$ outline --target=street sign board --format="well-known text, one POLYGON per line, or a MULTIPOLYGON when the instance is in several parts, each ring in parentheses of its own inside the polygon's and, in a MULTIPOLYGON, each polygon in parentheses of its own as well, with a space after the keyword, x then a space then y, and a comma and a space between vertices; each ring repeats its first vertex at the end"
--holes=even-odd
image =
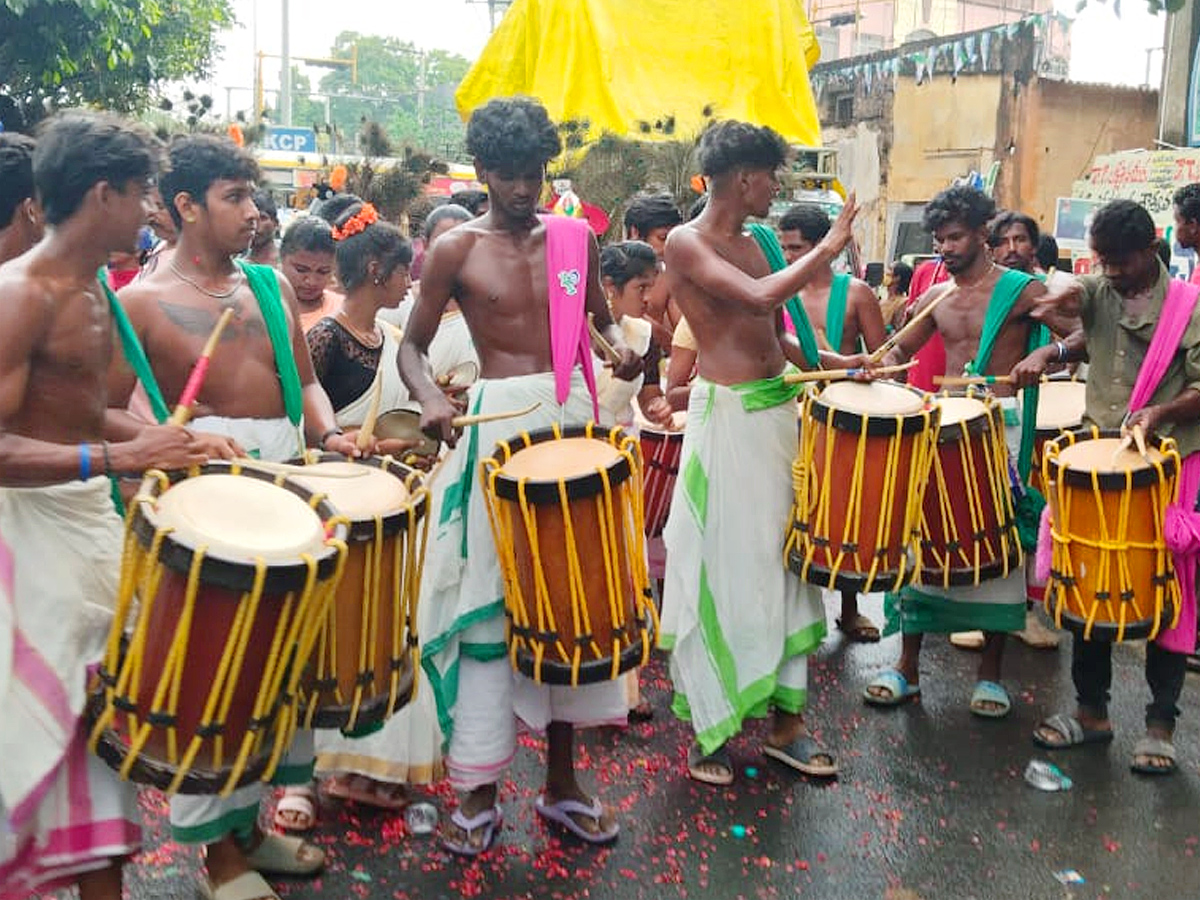
POLYGON ((271 126, 268 130, 265 140, 265 148, 270 150, 302 153, 309 152, 313 153, 317 152, 317 145, 315 132, 310 128, 292 128, 271 126))

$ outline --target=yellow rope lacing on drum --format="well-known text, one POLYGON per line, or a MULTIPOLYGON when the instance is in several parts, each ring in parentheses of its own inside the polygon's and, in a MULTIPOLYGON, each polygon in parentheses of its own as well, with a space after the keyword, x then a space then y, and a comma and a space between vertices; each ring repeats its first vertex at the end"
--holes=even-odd
MULTIPOLYGON (((186 670, 187 650, 192 635, 201 570, 207 554, 206 544, 194 549, 186 581, 182 608, 145 718, 134 711, 140 696, 146 643, 163 572, 159 559, 163 542, 173 529, 166 527, 156 528, 148 548, 143 548, 131 526, 127 530, 118 601, 106 649, 105 670, 116 675, 115 685, 105 690, 106 703, 88 738, 93 751, 116 714, 118 697, 133 710, 127 713, 129 740, 117 774, 127 780, 157 728, 166 728, 166 763, 177 770, 165 792, 177 793, 207 741, 212 741, 212 768, 221 769, 228 751, 235 756, 218 795, 226 796, 238 786, 254 753, 264 745, 265 729, 247 729, 239 747, 227 750, 223 733, 193 735, 181 755, 177 725, 159 726, 150 721, 150 714, 176 720, 186 670), (120 640, 136 594, 143 605, 128 648, 121 659, 120 640)), ((339 553, 334 577, 317 585, 317 560, 309 554, 301 557, 308 569, 307 583, 297 602, 295 591, 285 597, 251 713, 253 721, 266 722, 279 697, 285 673, 291 673, 290 702, 282 704, 274 731, 270 761, 261 778, 271 777, 295 729, 296 681, 321 625, 319 617, 330 602, 345 561, 346 547, 342 540, 329 540, 339 553), (295 658, 283 656, 284 646, 296 646, 295 658)), ((262 596, 268 565, 262 558, 256 558, 253 588, 242 594, 204 704, 200 727, 227 722, 262 596)), ((152 470, 146 478, 156 480, 161 491, 170 485, 166 474, 152 470)), ((133 522, 132 508, 139 503, 153 503, 153 496, 141 493, 133 500, 127 524, 133 522)))
MULTIPOLYGON (((1146 639, 1155 639, 1162 627, 1162 608, 1167 599, 1173 600, 1174 613, 1169 627, 1177 626, 1180 612, 1178 581, 1173 577, 1173 560, 1167 548, 1163 528, 1165 512, 1174 495, 1177 480, 1166 473, 1166 462, 1173 462, 1178 472, 1179 454, 1170 446, 1162 459, 1147 460, 1158 476, 1150 494, 1152 505, 1150 522, 1155 532, 1152 541, 1132 541, 1128 534, 1133 495, 1133 469, 1124 473, 1124 486, 1118 502, 1117 520, 1114 528, 1105 512, 1103 498, 1107 491, 1100 486, 1099 471, 1091 472, 1090 485, 1100 537, 1092 539, 1075 532, 1071 524, 1074 491, 1062 478, 1052 479, 1054 463, 1058 460, 1062 441, 1067 447, 1076 443, 1076 433, 1069 432, 1047 445, 1043 460, 1043 482, 1053 487, 1057 517, 1051 516, 1052 573, 1044 604, 1061 629, 1067 601, 1065 593, 1069 591, 1077 609, 1088 611, 1084 617, 1083 638, 1089 641, 1102 608, 1117 629, 1116 642, 1124 640, 1131 609, 1140 622, 1148 616, 1133 590, 1133 579, 1129 564, 1129 551, 1154 551, 1155 571, 1167 575, 1154 588, 1151 631, 1146 639), (1084 598, 1081 580, 1076 575, 1071 549, 1073 543, 1099 552, 1099 572, 1094 581, 1096 595, 1107 593, 1107 599, 1084 598), (1132 595, 1128 603, 1121 598, 1126 594, 1132 595), (1114 562, 1116 587, 1114 591, 1114 562)), ((1092 438, 1099 436, 1093 428, 1092 438)))
POLYGON ((792 521, 809 524, 807 529, 792 526, 784 545, 785 566, 791 552, 804 549, 800 576, 806 579, 815 559, 819 540, 824 539, 830 586, 847 564, 847 545, 855 545, 851 555, 855 571, 865 579, 860 590, 897 589, 907 581, 911 570, 909 555, 919 559, 918 535, 927 466, 936 431, 930 424, 931 413, 924 409, 925 428, 913 435, 904 509, 899 510, 896 495, 901 476, 905 416, 893 415, 891 431, 887 438, 881 496, 866 496, 866 453, 869 439, 868 428, 885 418, 861 414, 850 487, 837 497, 844 501, 845 518, 838 553, 833 556, 830 537, 835 506, 831 473, 838 432, 833 424, 832 410, 826 423, 822 461, 825 477, 816 486, 817 474, 808 461, 815 458, 818 427, 812 408, 819 395, 812 391, 804 397, 799 451, 792 469, 795 498, 792 521), (880 553, 892 533, 897 513, 903 515, 897 570, 889 585, 875 585, 886 557, 880 553), (880 503, 873 542, 868 544, 862 531, 863 503, 880 503))
MULTIPOLYGON (((630 630, 625 619, 623 587, 627 579, 619 564, 629 564, 634 606, 639 618, 650 617, 655 637, 659 632, 657 612, 645 598, 648 582, 643 550, 644 520, 641 477, 642 462, 636 441, 613 428, 606 437, 628 463, 632 476, 617 487, 612 484, 608 467, 595 469, 602 488, 590 504, 600 532, 600 554, 605 568, 605 598, 587 598, 582 563, 571 512, 567 479, 556 480, 557 503, 564 527, 563 550, 574 635, 592 635, 587 648, 594 659, 602 659, 606 651, 596 642, 590 602, 608 610, 613 631, 611 679, 619 675, 622 636, 630 630), (618 517, 624 518, 623 527, 618 526, 618 517), (624 544, 619 541, 623 530, 624 544)), ((509 655, 514 669, 521 650, 533 654, 534 681, 541 682, 547 648, 562 664, 570 666, 572 686, 577 686, 585 648, 578 640, 571 649, 565 645, 547 585, 537 518, 538 505, 529 500, 530 478, 517 480, 517 507, 530 555, 535 594, 532 614, 521 586, 515 551, 514 517, 507 504, 499 502, 496 481, 503 475, 502 466, 513 454, 510 443, 500 444, 503 460, 488 458, 482 465, 488 513, 504 577, 506 602, 510 618, 509 655), (555 635, 549 647, 541 635, 555 635), (536 619, 537 631, 530 628, 536 619)), ((650 637, 642 628, 643 661, 649 654, 650 637)), ((532 443, 527 431, 513 440, 526 447, 532 443)), ((589 424, 584 436, 593 437, 594 425, 589 424)), ((561 428, 554 426, 555 439, 561 438, 561 428)))

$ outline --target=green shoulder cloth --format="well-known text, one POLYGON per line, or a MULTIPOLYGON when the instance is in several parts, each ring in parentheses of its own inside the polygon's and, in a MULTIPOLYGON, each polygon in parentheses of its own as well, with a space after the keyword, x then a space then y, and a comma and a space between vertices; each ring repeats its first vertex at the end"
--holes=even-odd
POLYGON ((155 419, 161 424, 169 418, 170 412, 149 363, 141 343, 117 297, 109 285, 104 270, 102 269, 97 272, 97 277, 108 299, 111 314, 122 345, 123 355, 147 393, 155 419))
POLYGON ((292 425, 299 426, 303 413, 302 389, 292 347, 291 335, 280 292, 277 273, 269 266, 254 264, 239 260, 238 262, 257 301, 266 326, 273 350, 280 381, 286 415, 292 425))
MULTIPOLYGON (((793 296, 785 304, 788 313, 791 317, 803 355, 808 365, 814 369, 820 368, 819 349, 816 336, 799 297, 793 296)), ((777 237, 772 229, 759 223, 753 223, 747 226, 749 232, 759 245, 774 273, 786 268, 786 261, 777 237)))
POLYGON ((848 302, 848 292, 851 282, 850 274, 838 273, 833 276, 826 312, 826 338, 833 352, 840 354, 848 302))

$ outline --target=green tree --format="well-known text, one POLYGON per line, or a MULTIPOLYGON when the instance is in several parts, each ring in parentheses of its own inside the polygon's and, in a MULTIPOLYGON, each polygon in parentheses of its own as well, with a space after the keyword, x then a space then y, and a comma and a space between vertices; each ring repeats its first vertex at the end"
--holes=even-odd
POLYGON ((453 93, 471 64, 465 58, 439 50, 424 52, 411 43, 394 38, 343 32, 336 37, 330 55, 336 58, 348 58, 357 51, 357 83, 353 82, 349 69, 339 69, 329 72, 320 80, 320 91, 334 95, 331 104, 333 124, 345 135, 359 134, 364 124, 370 121, 383 123, 390 137, 397 142, 423 146, 438 154, 455 155, 461 151, 464 128, 453 106, 453 93))
POLYGON ((56 107, 87 104, 123 112, 138 112, 149 106, 156 88, 167 81, 208 77, 217 48, 218 31, 234 23, 232 0, 0 0, 0 116, 8 127, 27 128, 56 107))

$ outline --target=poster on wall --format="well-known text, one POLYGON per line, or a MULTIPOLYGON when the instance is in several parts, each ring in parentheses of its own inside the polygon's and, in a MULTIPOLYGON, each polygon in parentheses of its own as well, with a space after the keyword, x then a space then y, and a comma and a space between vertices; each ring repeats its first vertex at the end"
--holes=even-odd
POLYGON ((1061 249, 1073 251, 1083 251, 1087 249, 1087 233, 1096 209, 1103 205, 1101 201, 1091 200, 1074 197, 1064 198, 1059 197, 1056 202, 1054 236, 1061 249))

